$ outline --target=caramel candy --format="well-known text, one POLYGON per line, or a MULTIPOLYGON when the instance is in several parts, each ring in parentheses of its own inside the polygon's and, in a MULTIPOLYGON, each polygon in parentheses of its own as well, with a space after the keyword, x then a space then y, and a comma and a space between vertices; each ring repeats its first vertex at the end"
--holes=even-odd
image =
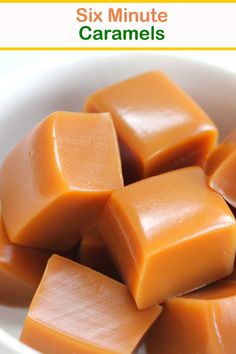
POLYGON ((13 306, 23 306, 29 304, 43 274, 47 261, 50 256, 50 253, 44 251, 15 245, 10 242, 7 236, 3 222, 0 216, 0 303, 13 306))
POLYGON ((147 354, 235 354, 236 312, 236 282, 227 282, 222 281, 211 286, 207 287, 188 295, 168 300, 164 306, 163 311, 160 317, 153 327, 146 341, 147 354))
POLYGON ((161 312, 161 306, 156 306, 144 311, 139 312, 126 286, 91 269, 59 256, 54 255, 49 261, 46 271, 34 298, 25 322, 21 338, 23 342, 45 354, 63 354, 67 353, 84 354, 100 354, 104 353, 131 354, 147 330, 161 312))
POLYGON ((208 186, 206 177, 200 167, 188 167, 183 169, 173 171, 132 184, 113 193, 106 206, 99 222, 99 229, 106 245, 124 281, 129 287, 139 309, 145 309, 152 305, 166 301, 169 297, 185 293, 226 276, 232 272, 236 247, 236 222, 228 206, 221 196, 208 186))
POLYGON ((215 146, 218 135, 216 127, 204 111, 179 87, 163 73, 159 71, 153 71, 127 80, 96 92, 89 97, 85 105, 85 112, 110 112, 112 116, 118 135, 122 159, 124 176, 127 183, 174 169, 191 165, 203 165, 206 158, 215 146))
POLYGON ((9 238, 13 242, 18 244, 64 252, 72 248, 78 241, 82 234, 90 231, 94 226, 100 213, 112 191, 123 186, 123 179, 116 135, 111 118, 109 114, 93 114, 62 112, 57 112, 52 114, 44 120, 26 137, 22 140, 6 159, 0 172, 0 191, 2 202, 2 214, 9 238))
POLYGON ((97 229, 94 230, 87 234, 83 237, 79 246, 78 253, 78 258, 80 263, 95 270, 113 278, 119 280, 119 276, 117 271, 104 244, 104 243, 97 229))
POLYGON ((236 177, 236 129, 232 133, 227 136, 211 155, 207 164, 206 168, 206 172, 209 177, 209 182, 210 186, 223 196, 225 200, 235 208, 236 206, 236 189, 235 185, 236 177))
POLYGON ((236 258, 235 261, 233 271, 226 279, 229 280, 235 280, 236 282, 236 258))

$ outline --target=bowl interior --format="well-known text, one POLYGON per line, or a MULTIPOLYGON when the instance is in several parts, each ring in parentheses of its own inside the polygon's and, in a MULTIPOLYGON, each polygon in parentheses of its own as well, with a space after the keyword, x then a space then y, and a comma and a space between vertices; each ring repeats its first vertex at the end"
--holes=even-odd
MULTIPOLYGON (((8 77, 6 82, 0 83, 1 98, 0 111, 0 162, 13 146, 18 142, 20 138, 45 116, 56 110, 81 111, 86 97, 92 92, 102 87, 116 82, 142 72, 155 69, 163 70, 169 75, 193 97, 206 111, 212 118, 220 129, 221 137, 236 126, 236 101, 235 97, 236 87, 236 76, 231 72, 190 60, 165 56, 154 53, 127 53, 103 56, 97 56, 91 52, 88 58, 74 63, 41 69, 37 67, 8 77)), ((27 309, 22 309, 0 306, 0 327, 15 337, 19 336, 24 317, 27 309)), ((16 351, 8 351, 12 353, 16 351)))
POLYGON ((0 83, 1 98, 0 113, 0 161, 22 136, 44 117, 53 111, 60 110, 81 111, 86 97, 92 92, 100 88, 145 71, 157 69, 163 70, 169 75, 193 97, 206 111, 218 125, 222 136, 236 126, 235 116, 236 108, 235 94, 236 90, 236 75, 216 67, 207 65, 196 61, 164 56, 153 53, 130 53, 102 56, 96 57, 92 52, 87 58, 74 63, 52 67, 43 70, 37 67, 33 68, 30 72, 26 70, 17 77, 16 75, 7 78, 7 85, 0 83))

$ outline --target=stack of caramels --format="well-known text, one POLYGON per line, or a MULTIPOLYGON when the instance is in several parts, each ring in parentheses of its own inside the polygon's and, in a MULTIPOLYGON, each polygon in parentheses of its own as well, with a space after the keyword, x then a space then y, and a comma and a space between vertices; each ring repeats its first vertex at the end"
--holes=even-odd
POLYGON ((85 102, 84 113, 56 112, 48 116, 25 137, 5 159, 0 172, 1 223, 0 228, 0 243, 1 301, 10 300, 20 306, 32 300, 21 336, 23 342, 45 354, 132 354, 144 343, 147 354, 235 354, 236 312, 236 278, 233 273, 236 248, 236 223, 234 215, 236 204, 236 132, 232 133, 217 146, 218 132, 212 120, 187 94, 162 72, 154 71, 127 80, 94 93, 85 102))

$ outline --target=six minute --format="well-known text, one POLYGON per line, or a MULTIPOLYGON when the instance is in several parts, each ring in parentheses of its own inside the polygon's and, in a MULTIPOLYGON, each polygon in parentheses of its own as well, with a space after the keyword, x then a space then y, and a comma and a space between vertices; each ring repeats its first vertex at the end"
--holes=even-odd
MULTIPOLYGON (((157 12, 154 7, 148 11, 130 11, 126 8, 107 8, 107 14, 106 20, 109 22, 150 22, 154 23, 161 22, 166 22, 168 18, 167 13, 163 11, 157 12)), ((79 8, 77 11, 77 22, 103 22, 104 18, 104 11, 96 11, 91 8, 88 9, 84 8, 79 8)))

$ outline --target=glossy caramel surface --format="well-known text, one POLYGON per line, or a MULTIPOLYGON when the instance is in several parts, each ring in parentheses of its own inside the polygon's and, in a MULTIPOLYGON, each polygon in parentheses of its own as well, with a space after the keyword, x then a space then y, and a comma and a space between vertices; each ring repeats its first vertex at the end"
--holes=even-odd
POLYGON ((111 118, 108 114, 92 114, 65 112, 55 112, 45 119, 30 133, 26 136, 6 158, 0 172, 0 193, 2 204, 2 212, 7 231, 11 241, 19 244, 63 252, 68 250, 76 244, 84 232, 88 232, 96 223, 99 214, 107 199, 112 191, 123 186, 123 179, 116 135, 111 118))
POLYGON ((123 163, 124 175, 131 181, 150 176, 173 169, 196 164, 202 165, 206 157, 214 148, 218 134, 215 125, 207 115, 187 94, 162 72, 158 71, 153 71, 126 80, 96 92, 87 99, 85 106, 85 111, 92 112, 110 112, 112 116, 119 138, 123 163))
POLYGON ((63 354, 71 352, 76 354, 109 353, 131 354, 147 330, 161 312, 161 307, 157 306, 145 311, 138 311, 132 298, 126 286, 88 268, 64 258, 54 255, 49 261, 45 274, 31 305, 21 337, 23 342, 46 354, 63 354))
POLYGON ((235 341, 236 321, 235 317, 236 307, 236 282, 223 282, 223 281, 182 297, 168 300, 164 307, 162 314, 156 322, 147 338, 146 345, 148 354, 207 354, 211 353, 218 354, 235 354, 235 341))
POLYGON ((19 246, 11 243, 8 239, 4 225, 0 217, 0 292, 0 304, 5 304, 13 306, 21 306, 28 305, 40 281, 46 266, 47 261, 51 254, 48 252, 31 248, 19 246))
POLYGON ((123 279, 130 289, 139 308, 145 308, 156 303, 162 303, 171 296, 184 293, 228 275, 232 271, 236 246, 236 226, 234 217, 223 198, 208 186, 206 177, 200 167, 188 167, 144 180, 130 185, 113 193, 106 206, 99 223, 99 229, 104 240, 123 279), (158 279, 157 283, 152 279, 158 279))
POLYGON ((236 129, 227 136, 215 150, 211 155, 207 163, 206 168, 206 172, 209 177, 209 182, 210 186, 223 196, 232 207, 236 208, 236 191, 235 187, 236 169, 236 129))

